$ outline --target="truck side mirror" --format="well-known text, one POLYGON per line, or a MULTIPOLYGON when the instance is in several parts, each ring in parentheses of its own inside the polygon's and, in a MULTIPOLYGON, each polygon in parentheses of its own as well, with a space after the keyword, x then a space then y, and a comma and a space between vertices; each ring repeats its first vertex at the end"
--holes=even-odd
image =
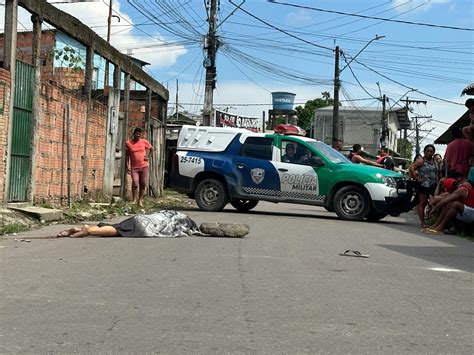
POLYGON ((311 157, 310 161, 311 165, 316 166, 324 166, 325 164, 325 163, 321 158, 317 156, 312 156, 314 157, 311 157))

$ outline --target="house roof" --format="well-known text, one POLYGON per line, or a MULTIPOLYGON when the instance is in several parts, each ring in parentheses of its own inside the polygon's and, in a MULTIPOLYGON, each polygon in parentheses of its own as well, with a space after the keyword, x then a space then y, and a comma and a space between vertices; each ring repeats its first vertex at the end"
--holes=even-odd
POLYGON ((408 111, 406 107, 391 111, 390 112, 395 114, 397 118, 400 125, 400 129, 409 129, 410 127, 410 120, 408 116, 408 111))
POLYGON ((461 94, 462 95, 466 94, 467 95, 474 95, 474 83, 472 83, 465 88, 463 90, 461 94))
POLYGON ((453 139, 452 135, 451 130, 453 126, 457 126, 461 128, 468 125, 469 123, 469 111, 467 111, 455 122, 442 134, 433 142, 436 144, 446 144, 450 143, 453 139))

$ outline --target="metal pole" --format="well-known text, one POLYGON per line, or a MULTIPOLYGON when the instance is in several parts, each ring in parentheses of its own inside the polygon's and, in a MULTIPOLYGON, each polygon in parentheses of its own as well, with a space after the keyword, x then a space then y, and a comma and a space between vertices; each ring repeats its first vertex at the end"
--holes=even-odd
POLYGON ((335 51, 335 60, 334 83, 334 95, 333 114, 332 137, 333 142, 338 139, 340 139, 339 134, 339 88, 340 84, 339 77, 340 72, 339 71, 339 59, 340 51, 339 46, 336 46, 335 51))

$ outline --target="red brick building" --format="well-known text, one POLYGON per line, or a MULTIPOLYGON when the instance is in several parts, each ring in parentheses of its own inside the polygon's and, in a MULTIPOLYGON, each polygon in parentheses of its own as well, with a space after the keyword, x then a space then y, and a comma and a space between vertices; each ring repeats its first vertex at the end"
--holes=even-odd
MULTIPOLYGON (((11 86, 10 70, 0 69, 0 201, 7 202, 30 200, 37 202, 66 203, 68 190, 73 200, 83 196, 85 189, 88 194, 102 194, 104 188, 106 160, 114 159, 106 148, 111 128, 108 119, 110 115, 107 91, 99 90, 94 91, 89 116, 87 117, 87 97, 83 94, 84 78, 84 71, 54 66, 54 53, 58 31, 49 30, 41 32, 41 77, 37 134, 33 139, 35 151, 30 154, 29 161, 35 165, 26 178, 24 165, 28 159, 15 168, 16 150, 27 150, 30 139, 27 133, 17 137, 16 127, 9 131, 9 127, 13 127, 9 121, 11 86), (32 192, 24 191, 26 185, 34 187, 32 192), (85 142, 86 122, 88 127, 88 138, 85 142), (8 177, 10 185, 4 184, 8 177), (70 170, 70 182, 67 178, 70 170)), ((148 117, 159 117, 166 108, 166 104, 157 100, 147 101, 146 91, 130 91, 128 133, 136 126, 144 128, 145 132, 149 131, 146 115, 149 111, 148 117)), ((17 35, 17 47, 16 56, 18 61, 32 63, 32 32, 24 32, 17 35)), ((149 137, 157 146, 162 144, 159 133, 154 137, 149 137)), ((4 37, 0 34, 0 53, 3 58, 4 37)), ((123 117, 123 98, 119 105, 118 116, 123 117)), ((159 179, 161 162, 157 159, 156 175, 159 179)), ((115 178, 121 176, 120 171, 114 171, 115 178)), ((117 148, 121 149, 120 136, 117 142, 117 148)), ((119 126, 116 131, 122 132, 119 126)), ((117 163, 116 170, 121 166, 117 163)))

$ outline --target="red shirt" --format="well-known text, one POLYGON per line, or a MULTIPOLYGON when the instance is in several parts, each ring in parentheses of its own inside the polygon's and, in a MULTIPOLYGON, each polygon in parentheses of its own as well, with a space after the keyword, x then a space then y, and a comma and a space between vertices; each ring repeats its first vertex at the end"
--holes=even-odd
POLYGON ((466 183, 461 183, 458 188, 461 189, 465 190, 467 193, 466 195, 461 201, 463 204, 468 206, 474 208, 474 190, 472 186, 470 184, 466 183))
POLYGON ((148 166, 148 161, 145 161, 146 154, 146 150, 152 149, 152 145, 145 139, 139 139, 138 141, 128 140, 126 144, 126 149, 129 155, 130 159, 130 169, 136 169, 148 166))
POLYGON ((446 150, 445 157, 447 164, 448 170, 455 170, 462 174, 466 178, 469 170, 469 159, 471 155, 474 155, 474 144, 466 139, 458 138, 449 143, 446 150))

